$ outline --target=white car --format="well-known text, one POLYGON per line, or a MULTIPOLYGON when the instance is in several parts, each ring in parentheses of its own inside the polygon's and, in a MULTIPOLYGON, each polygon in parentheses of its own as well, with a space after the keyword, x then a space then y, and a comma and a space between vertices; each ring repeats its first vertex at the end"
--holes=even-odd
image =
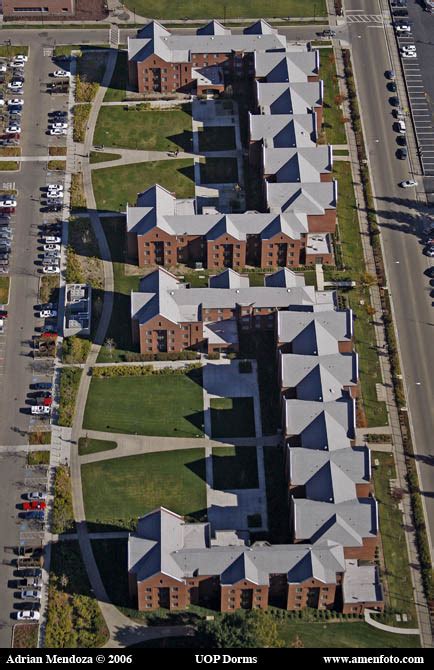
POLYGON ((13 125, 8 126, 5 131, 6 134, 12 134, 21 133, 21 127, 18 125, 13 124, 13 125))
POLYGON ((402 120, 400 120, 396 123, 398 123, 399 131, 400 133, 404 134, 406 133, 406 129, 405 122, 402 120))
POLYGON ((25 65, 24 62, 15 60, 11 63, 11 67, 17 69, 23 69, 25 65))
POLYGON ((64 188, 62 184, 48 184, 47 186, 48 190, 62 190, 62 192, 64 188))
POLYGON ((50 134, 53 135, 66 135, 66 131, 65 129, 57 128, 51 128, 50 130, 50 134))
POLYGON ((22 620, 39 621, 40 617, 40 613, 38 611, 34 610, 22 610, 17 612, 17 620, 22 620))
POLYGON ((64 77, 68 77, 70 76, 70 72, 63 70, 56 70, 58 71, 53 72, 53 77, 60 78, 64 77))
POLYGON ((415 187, 419 184, 414 180, 404 180, 399 183, 399 186, 403 188, 415 187))
POLYGON ((50 265, 48 266, 43 267, 43 273, 48 274, 59 274, 60 272, 60 266, 50 265))
POLYGON ((55 310, 41 310, 39 314, 39 317, 42 318, 55 318, 57 315, 57 311, 55 310))
POLYGON ((2 63, 1 65, 0 63, 0 73, 5 73, 7 71, 7 67, 6 64, 2 63))
POLYGON ((51 412, 51 408, 50 406, 40 405, 34 405, 32 406, 31 407, 31 414, 34 415, 49 415, 51 412))
POLYGON ((15 61, 27 62, 28 61, 28 57, 27 55, 19 54, 14 57, 15 59, 15 61))
POLYGON ((0 106, 4 106, 5 104, 5 102, 3 98, 0 98, 0 106))
POLYGON ((17 203, 16 199, 12 198, 5 198, 0 200, 0 208, 5 208, 16 207, 17 203))
POLYGON ((398 24, 400 25, 395 25, 395 31, 398 33, 410 33, 411 31, 411 29, 410 25, 406 24, 398 24))
POLYGON ((43 249, 45 251, 60 251, 60 246, 61 245, 57 244, 47 243, 49 244, 44 244, 43 249))
POLYGON ((41 591, 32 589, 26 590, 28 589, 21 591, 20 596, 23 599, 41 599, 41 591))
POLYGON ((12 99, 9 99, 7 102, 8 106, 22 106, 24 105, 24 101, 21 99, 16 98, 12 99))
POLYGON ((56 129, 67 129, 69 124, 61 122, 56 122, 52 124, 51 123, 51 128, 56 129))
POLYGON ((402 58, 417 58, 417 54, 416 51, 406 51, 401 53, 402 58))
POLYGON ((49 191, 46 196, 48 200, 54 200, 63 199, 64 195, 62 191, 49 191))
POLYGON ((56 236, 45 236, 44 239, 45 244, 60 244, 61 242, 61 238, 56 236))
POLYGON ((38 491, 35 491, 27 493, 27 496, 26 496, 29 501, 38 501, 45 500, 46 498, 46 493, 44 492, 38 491))
POLYGON ((23 85, 21 82, 15 82, 13 81, 8 83, 8 88, 16 93, 22 93, 23 85))

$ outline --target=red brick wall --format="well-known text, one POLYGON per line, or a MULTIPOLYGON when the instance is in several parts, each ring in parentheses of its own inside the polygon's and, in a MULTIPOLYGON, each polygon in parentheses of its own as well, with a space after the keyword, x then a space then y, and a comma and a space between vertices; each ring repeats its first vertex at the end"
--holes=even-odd
POLYGON ((158 353, 159 349, 157 336, 159 331, 166 331, 167 351, 179 352, 190 347, 198 347, 203 341, 203 324, 199 322, 175 324, 160 315, 158 315, 144 324, 140 324, 140 333, 139 340, 141 353, 158 353))
POLYGON ((318 596, 318 609, 330 608, 334 604, 336 589, 336 584, 327 584, 315 579, 310 579, 298 584, 289 584, 287 598, 287 610, 294 610, 303 609, 308 606, 313 606, 313 602, 309 602, 309 592, 313 589, 319 589, 318 596))
POLYGON ((75 0, 3 0, 3 13, 5 17, 20 18, 29 17, 30 21, 36 15, 40 21, 42 15, 48 17, 54 15, 59 16, 70 16, 74 14, 75 8, 75 0), (25 8, 42 8, 48 8, 48 12, 40 13, 42 12, 25 12, 21 13, 14 11, 14 9, 25 8))
POLYGON ((169 93, 174 91, 183 90, 192 86, 191 69, 191 63, 168 63, 158 56, 153 54, 141 62, 136 62, 137 78, 133 77, 133 80, 136 81, 139 92, 144 92, 151 93, 153 92, 169 93), (157 87, 154 92, 154 85, 157 87))
POLYGON ((359 614, 363 614, 366 609, 375 609, 379 611, 384 611, 384 603, 376 601, 374 602, 364 602, 355 604, 343 604, 342 612, 346 614, 352 613, 359 614))
POLYGON ((356 558, 354 559, 373 561, 375 558, 375 550, 378 544, 378 536, 375 537, 363 538, 363 547, 344 547, 344 557, 347 559, 356 558))
POLYGON ((222 612, 228 612, 243 608, 243 601, 245 596, 251 597, 251 604, 253 609, 267 609, 268 605, 268 586, 259 586, 247 580, 238 582, 232 585, 221 585, 221 592, 220 608, 222 612))
POLYGON ((325 233, 329 232, 332 233, 335 231, 336 223, 336 209, 327 209, 324 214, 320 215, 308 215, 308 228, 310 233, 325 233))

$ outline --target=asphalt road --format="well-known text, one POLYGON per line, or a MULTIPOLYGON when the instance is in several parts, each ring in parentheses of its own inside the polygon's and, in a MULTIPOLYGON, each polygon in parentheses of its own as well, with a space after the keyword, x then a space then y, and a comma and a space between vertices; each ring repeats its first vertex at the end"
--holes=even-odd
MULTIPOLYGON (((393 130, 393 119, 388 101, 390 94, 386 88, 385 70, 390 69, 390 62, 383 28, 373 28, 370 24, 357 23, 349 26, 355 71, 375 194, 375 202, 382 232, 388 283, 394 309, 411 417, 413 423, 422 493, 426 507, 431 540, 434 536, 434 445, 432 439, 434 432, 434 413, 433 346, 434 310, 428 278, 423 273, 432 263, 423 253, 420 239, 424 210, 416 200, 413 189, 403 190, 397 185, 400 181, 410 176, 408 162, 395 159, 396 134, 393 130)), ((378 0, 366 0, 364 6, 366 13, 379 13, 378 0)), ((361 4, 359 0, 347 0, 347 8, 355 8, 361 4)))

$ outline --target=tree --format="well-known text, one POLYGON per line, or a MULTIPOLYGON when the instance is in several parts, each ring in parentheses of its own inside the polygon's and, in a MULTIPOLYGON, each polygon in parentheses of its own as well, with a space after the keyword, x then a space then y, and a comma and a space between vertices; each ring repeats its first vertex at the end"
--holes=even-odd
POLYGON ((108 352, 109 357, 112 358, 114 349, 116 348, 116 344, 113 338, 107 338, 105 342, 105 346, 108 352))
POLYGON ((284 647, 283 641, 278 638, 277 625, 273 619, 260 610, 253 610, 248 612, 237 611, 232 614, 226 614, 214 621, 202 621, 198 627, 198 638, 201 648, 244 648, 267 647, 284 647))

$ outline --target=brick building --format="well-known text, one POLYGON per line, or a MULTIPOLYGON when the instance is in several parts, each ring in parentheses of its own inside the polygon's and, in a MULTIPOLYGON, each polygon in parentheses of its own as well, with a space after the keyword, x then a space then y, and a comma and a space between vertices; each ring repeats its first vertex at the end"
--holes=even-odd
MULTIPOLYGON (((200 262, 209 269, 223 269, 227 267, 241 268, 247 265, 272 268, 282 266, 295 267, 316 262, 317 252, 312 252, 309 258, 307 252, 311 251, 311 239, 308 214, 289 209, 283 213, 267 213, 247 212, 243 214, 196 214, 195 200, 178 200, 161 186, 155 185, 138 195, 136 207, 127 206, 126 224, 128 256, 142 267, 156 265, 173 266, 179 263, 190 265, 200 262)), ((323 217, 316 211, 314 227, 321 228, 322 233, 333 232, 335 219, 324 210, 323 217)), ((332 263, 332 249, 320 254, 324 263, 332 263)))
MULTIPOLYGON (((183 518, 164 508, 160 508, 139 519, 136 533, 130 534, 128 545, 128 574, 130 595, 140 611, 152 610, 162 607, 172 610, 186 609, 191 604, 216 608, 223 612, 230 612, 239 609, 267 609, 269 605, 276 605, 289 610, 308 608, 327 609, 338 606, 345 583, 346 564, 341 545, 329 541, 316 545, 270 545, 266 543, 256 543, 251 546, 238 533, 225 531, 213 534, 209 523, 187 524, 183 518)), ((375 585, 367 588, 368 573, 363 575, 366 594, 370 599, 369 605, 378 606, 382 594, 377 579, 375 585)), ((350 609, 353 605, 357 584, 358 566, 351 562, 351 581, 347 588, 350 609)), ((360 599, 360 585, 359 581, 357 607, 363 610, 364 604, 360 599)))
POLYGON ((161 268, 145 276, 141 281, 139 291, 131 293, 131 318, 133 342, 138 343, 141 353, 178 352, 187 349, 196 349, 210 353, 214 351, 238 351, 238 330, 274 330, 276 314, 281 310, 293 309, 311 311, 332 308, 334 298, 332 293, 317 293, 313 287, 304 285, 304 280, 287 269, 285 273, 276 273, 270 285, 267 281, 264 287, 249 287, 248 278, 239 275, 231 269, 209 279, 209 288, 189 288, 170 273, 161 268))
POLYGON ((3 13, 5 18, 21 19, 32 20, 34 15, 37 20, 41 20, 41 17, 53 18, 74 17, 76 6, 76 0, 3 0, 3 13))

